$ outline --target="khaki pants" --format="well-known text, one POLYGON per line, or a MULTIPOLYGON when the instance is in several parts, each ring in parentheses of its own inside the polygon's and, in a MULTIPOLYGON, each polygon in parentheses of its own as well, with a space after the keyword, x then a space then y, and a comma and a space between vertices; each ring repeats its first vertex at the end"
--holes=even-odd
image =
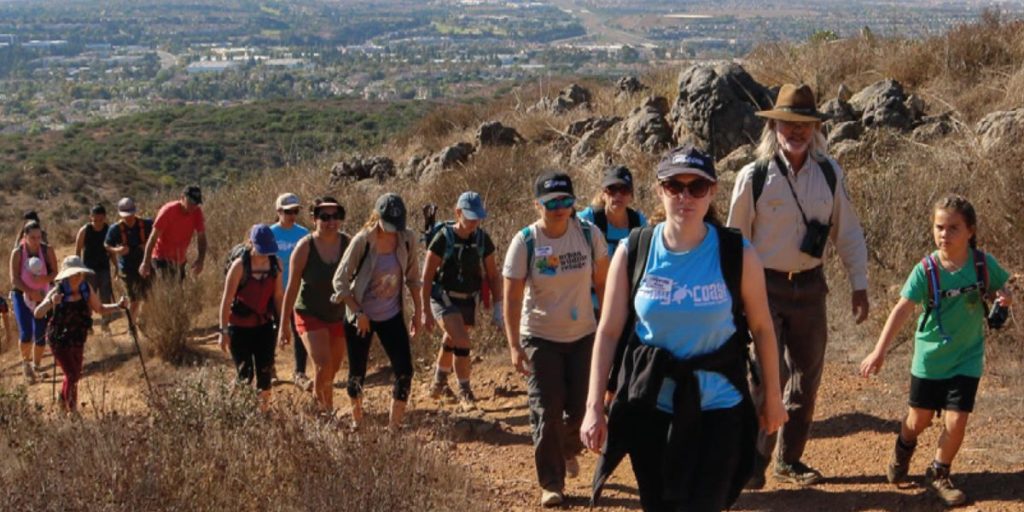
MULTIPOLYGON (((766 271, 766 282, 768 301, 777 339, 780 359, 780 375, 784 403, 790 418, 777 434, 767 435, 763 432, 759 433, 757 447, 760 454, 769 461, 778 443, 778 460, 791 464, 801 460, 809 435, 822 374, 827 341, 826 297, 828 290, 823 270, 819 267, 795 276, 792 281, 784 274, 766 271)), ((753 388, 752 393, 756 404, 764 402, 761 389, 753 388)))

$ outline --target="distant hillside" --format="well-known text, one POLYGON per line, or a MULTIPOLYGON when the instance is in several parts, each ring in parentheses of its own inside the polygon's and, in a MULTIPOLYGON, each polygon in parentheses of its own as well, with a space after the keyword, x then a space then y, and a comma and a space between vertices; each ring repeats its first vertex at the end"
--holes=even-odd
POLYGON ((349 100, 326 101, 273 101, 221 108, 204 105, 175 106, 133 116, 72 127, 65 131, 0 137, 0 222, 28 207, 38 207, 63 217, 63 212, 75 218, 81 215, 75 205, 85 205, 100 199, 110 201, 125 193, 140 194, 195 181, 211 187, 254 171, 275 168, 350 149, 376 145, 427 110, 423 103, 404 102, 384 104, 349 100), (39 205, 35 203, 56 198, 60 204, 39 205))

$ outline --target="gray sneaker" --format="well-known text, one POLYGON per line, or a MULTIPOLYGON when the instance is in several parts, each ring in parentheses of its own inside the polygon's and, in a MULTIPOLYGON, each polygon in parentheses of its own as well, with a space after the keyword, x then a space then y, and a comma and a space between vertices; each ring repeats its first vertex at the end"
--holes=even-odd
POLYGON ((948 468, 939 468, 934 465, 932 465, 927 468, 925 475, 928 486, 935 492, 937 496, 945 505, 950 507, 957 506, 964 504, 967 500, 966 494, 962 491, 956 488, 952 481, 951 481, 948 468))
POLYGON ((541 505, 544 507, 553 507, 561 505, 563 503, 564 499, 562 492, 557 491, 553 491, 543 490, 541 498, 541 505))
POLYGON ((785 482, 805 486, 809 486, 820 482, 823 478, 822 474, 817 470, 799 461, 791 464, 778 460, 777 459, 774 470, 774 476, 777 481, 785 482))
POLYGON ((446 382, 435 382, 432 386, 429 393, 430 398, 437 400, 445 400, 451 402, 457 401, 457 398, 454 392, 446 382))

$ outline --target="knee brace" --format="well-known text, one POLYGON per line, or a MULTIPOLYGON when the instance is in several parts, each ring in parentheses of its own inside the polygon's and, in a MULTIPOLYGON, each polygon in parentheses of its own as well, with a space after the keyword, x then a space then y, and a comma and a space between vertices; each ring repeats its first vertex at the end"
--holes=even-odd
POLYGON ((350 398, 358 398, 362 396, 363 384, 363 377, 358 377, 353 376, 349 378, 347 384, 347 392, 350 398))
POLYGON ((393 391, 393 398, 394 400, 403 402, 408 401, 411 387, 412 377, 411 375, 399 375, 401 376, 396 376, 393 391))
POLYGON ((453 352, 456 357, 469 357, 471 350, 472 349, 466 348, 453 348, 452 352, 453 352))

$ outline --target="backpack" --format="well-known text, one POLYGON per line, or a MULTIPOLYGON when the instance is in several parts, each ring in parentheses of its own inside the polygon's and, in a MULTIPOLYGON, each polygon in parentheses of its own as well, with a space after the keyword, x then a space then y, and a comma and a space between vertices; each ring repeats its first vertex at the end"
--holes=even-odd
MULTIPOLYGON (((757 201, 762 194, 767 178, 768 170, 770 162, 767 160, 758 160, 755 165, 752 175, 752 186, 753 202, 756 206, 757 201)), ((837 177, 834 169, 829 159, 827 158, 821 161, 816 161, 821 169, 823 173, 831 193, 834 197, 837 184, 837 177)), ((787 167, 776 155, 776 163, 783 175, 787 175, 787 167)))
MULTIPOLYGON (((79 286, 79 292, 83 301, 88 302, 90 294, 90 289, 87 281, 83 280, 79 286)), ((69 281, 67 280, 62 280, 59 285, 61 293, 65 296, 70 296, 72 292, 69 281)))
POLYGON ((941 289, 940 274, 940 264, 932 253, 924 257, 921 262, 925 271, 928 288, 928 299, 925 305, 925 310, 918 325, 918 332, 923 331, 924 326, 930 314, 934 312, 939 332, 945 342, 950 339, 942 324, 940 314, 940 306, 942 299, 954 297, 975 291, 979 293, 986 317, 988 313, 988 306, 984 299, 988 293, 990 285, 986 256, 983 251, 971 248, 977 281, 971 285, 945 290, 941 289))
MULTIPOLYGON (((443 279, 443 273, 444 263, 453 257, 455 253, 455 246, 457 242, 455 230, 455 221, 445 221, 447 222, 436 223, 428 234, 429 238, 427 240, 428 245, 433 243, 439 233, 443 235, 446 241, 444 254, 442 256, 442 265, 438 274, 435 280, 439 280, 443 279)), ((483 229, 478 227, 475 231, 472 239, 470 243, 470 247, 475 249, 478 255, 483 276, 483 268, 485 245, 485 234, 483 229)))
MULTIPOLYGON (((604 208, 593 208, 594 225, 603 233, 607 234, 609 226, 606 212, 604 208)), ((628 229, 630 230, 641 227, 641 221, 639 213, 631 208, 627 208, 628 224, 628 229)))
MULTIPOLYGON (((145 230, 145 222, 142 218, 137 218, 137 227, 139 231, 139 235, 140 245, 144 247, 146 245, 147 241, 145 230)), ((122 247, 128 247, 127 230, 131 228, 126 224, 124 220, 120 220, 117 224, 120 228, 122 247)))
MULTIPOLYGON (((619 380, 625 376, 620 374, 620 369, 626 348, 634 334, 636 315, 632 300, 638 291, 646 272, 646 265, 652 244, 655 226, 648 226, 632 230, 627 240, 627 274, 630 278, 630 299, 627 320, 616 346, 615 356, 611 368, 610 381, 616 383, 616 390, 625 384, 619 380)), ((714 228, 718 234, 720 267, 726 286, 732 299, 732 313, 737 333, 749 332, 742 301, 741 289, 743 269, 743 237, 739 230, 716 225, 714 228)), ((748 355, 748 361, 753 382, 758 385, 760 380, 748 355)), ((751 341, 748 335, 747 342, 751 341)))
MULTIPOLYGON (((237 288, 242 289, 247 283, 252 270, 250 248, 244 243, 239 243, 230 250, 226 258, 223 271, 226 277, 235 260, 241 259, 243 266, 243 274, 237 288)), ((270 265, 270 277, 275 279, 280 269, 278 259, 276 255, 269 255, 270 265)))
MULTIPOLYGON (((520 232, 526 245, 527 253, 527 278, 529 277, 535 251, 536 240, 535 233, 535 226, 531 225, 523 228, 520 232)), ((590 249, 592 263, 596 261, 596 256, 594 252, 591 228, 593 225, 583 220, 577 219, 579 225, 583 233, 585 239, 590 249)))

